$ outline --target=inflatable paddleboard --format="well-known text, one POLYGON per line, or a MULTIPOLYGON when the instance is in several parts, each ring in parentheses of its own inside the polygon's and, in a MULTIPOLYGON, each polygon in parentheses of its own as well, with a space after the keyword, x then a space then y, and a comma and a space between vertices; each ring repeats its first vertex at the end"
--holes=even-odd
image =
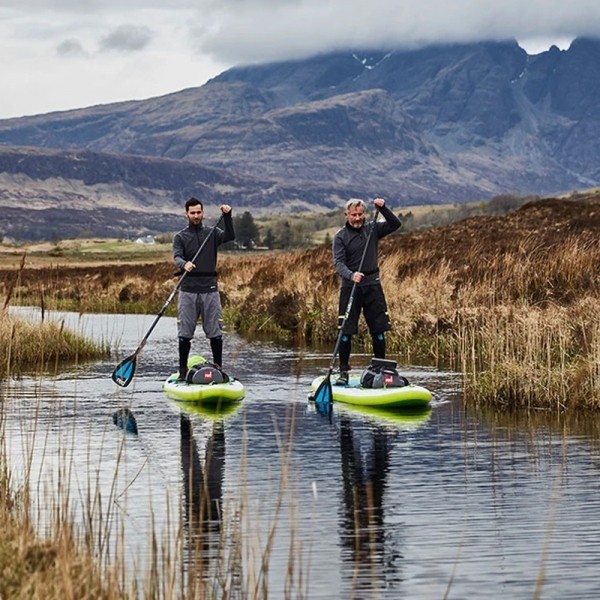
POLYGON ((178 381, 178 374, 173 374, 163 383, 163 389, 169 397, 180 401, 193 402, 213 403, 238 401, 244 398, 245 393, 245 389, 243 385, 239 380, 233 379, 225 383, 211 384, 192 384, 178 381))
MULTIPOLYGON (((365 388, 360 385, 360 375, 350 375, 347 385, 335 385, 335 376, 332 376, 332 392, 334 401, 359 406, 386 408, 412 408, 425 407, 429 405, 433 396, 429 390, 421 386, 410 384, 399 387, 375 388, 365 388)), ((325 376, 320 376, 313 380, 311 387, 312 393, 316 391, 325 376)))
MULTIPOLYGON (((228 381, 218 383, 214 381, 210 383, 189 383, 185 381, 178 380, 178 372, 169 376, 163 384, 163 389, 167 396, 178 401, 202 403, 207 404, 217 404, 242 400, 245 394, 245 389, 242 383, 238 380, 230 376, 228 381)), ((206 360, 202 356, 194 355, 188 359, 188 368, 191 369, 196 366, 206 364, 206 360)))

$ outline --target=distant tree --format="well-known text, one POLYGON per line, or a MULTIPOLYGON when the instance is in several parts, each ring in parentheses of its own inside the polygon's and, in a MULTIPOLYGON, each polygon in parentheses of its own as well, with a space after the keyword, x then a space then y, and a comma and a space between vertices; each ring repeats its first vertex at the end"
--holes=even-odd
POLYGON ((292 236, 290 223, 286 219, 283 223, 279 229, 277 239, 277 246, 282 249, 288 249, 292 247, 292 236))
POLYGON ((154 236, 154 238, 156 243, 163 244, 171 243, 173 239, 173 233, 160 233, 154 236))
POLYGON ((306 248, 314 245, 313 240, 313 229, 307 226, 306 222, 295 223, 291 230, 291 246, 295 248, 306 248))
POLYGON ((276 241, 273 232, 271 228, 268 228, 264 236, 264 245, 270 249, 275 247, 276 241))
POLYGON ((260 240, 259 235, 259 229, 252 215, 249 211, 245 211, 242 215, 234 217, 234 224, 236 236, 236 240, 239 245, 247 249, 251 248, 259 244, 260 240))

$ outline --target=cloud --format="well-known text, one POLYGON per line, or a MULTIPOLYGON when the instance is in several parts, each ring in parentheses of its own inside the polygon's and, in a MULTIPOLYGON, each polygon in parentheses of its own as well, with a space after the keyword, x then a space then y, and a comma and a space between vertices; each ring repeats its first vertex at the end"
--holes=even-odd
POLYGON ((56 51, 59 56, 68 57, 79 57, 86 56, 87 54, 83 46, 79 40, 75 38, 70 38, 57 45, 56 51))
POLYGON ((600 3, 596 0, 507 0, 496 3, 470 0, 279 0, 3 0, 0 9, 0 80, 8 83, 0 99, 0 118, 130 99, 148 98, 203 84, 206 80, 234 65, 298 58, 333 50, 410 48, 441 42, 470 42, 484 40, 517 39, 538 52, 559 39, 562 47, 575 37, 600 33, 600 3))
POLYGON ((198 51, 211 54, 224 61, 235 63, 257 62, 302 57, 319 52, 351 48, 371 48, 412 47, 444 42, 469 42, 494 39, 571 38, 580 35, 593 35, 600 31, 600 4, 593 0, 572 0, 567 3, 562 0, 507 0, 497 3, 482 2, 478 0, 422 0, 418 2, 402 0, 302 0, 282 2, 278 0, 223 0, 218 3, 206 2, 209 19, 201 19, 195 26, 194 37, 198 51))
POLYGON ((125 25, 121 25, 100 40, 100 47, 101 51, 115 51, 124 52, 139 51, 145 48, 151 42, 153 35, 152 31, 147 27, 143 26, 125 25))

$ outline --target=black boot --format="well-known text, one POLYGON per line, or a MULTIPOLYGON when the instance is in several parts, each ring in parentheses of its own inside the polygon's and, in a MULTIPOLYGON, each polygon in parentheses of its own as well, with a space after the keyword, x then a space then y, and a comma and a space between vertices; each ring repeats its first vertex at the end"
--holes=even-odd
POLYGON ((213 359, 213 363, 219 368, 221 368, 222 364, 223 340, 222 335, 214 338, 210 338, 210 343, 213 359))
POLYGON ((382 359, 385 359, 386 355, 386 346, 385 335, 383 332, 375 334, 373 332, 371 335, 372 338, 373 352, 374 357, 382 359))
POLYGON ((347 365, 340 365, 340 372, 337 378, 336 377, 335 385, 341 385, 339 386, 347 385, 349 380, 349 366, 347 365))
POLYGON ((188 370, 187 363, 191 347, 191 338, 179 337, 179 372, 178 379, 185 380, 188 370))
POLYGON ((339 348, 339 352, 340 370, 350 370, 350 360, 352 339, 351 335, 343 334, 340 340, 339 348))

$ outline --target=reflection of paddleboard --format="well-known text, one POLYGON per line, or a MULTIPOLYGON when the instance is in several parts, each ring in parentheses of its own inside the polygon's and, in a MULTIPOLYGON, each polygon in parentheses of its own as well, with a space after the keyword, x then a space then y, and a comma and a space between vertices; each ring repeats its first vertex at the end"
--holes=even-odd
POLYGON ((190 415, 195 415, 211 421, 218 421, 226 419, 238 411, 242 403, 229 401, 218 403, 199 403, 183 402, 176 400, 172 400, 172 404, 180 411, 184 411, 190 415))
MULTIPOLYGON (((360 406, 387 408, 404 408, 427 407, 432 399, 432 393, 424 387, 411 384, 400 387, 374 388, 363 388, 360 384, 360 375, 350 375, 348 385, 332 385, 333 401, 360 406)), ((311 384, 312 392, 316 391, 325 376, 318 376, 311 384)))
MULTIPOLYGON (((232 377, 226 382, 218 383, 214 382, 210 383, 188 383, 184 381, 178 381, 178 374, 173 374, 163 383, 163 389, 170 398, 181 401, 215 405, 242 400, 245 394, 245 389, 242 383, 238 380, 232 377)), ((188 369, 207 362, 202 356, 197 355, 189 356, 188 363, 188 369)))
POLYGON ((418 408, 390 409, 380 408, 368 406, 352 405, 340 403, 337 408, 349 416, 363 417, 372 422, 381 425, 389 426, 400 429, 409 430, 418 428, 429 420, 432 412, 431 406, 427 406, 418 408))

